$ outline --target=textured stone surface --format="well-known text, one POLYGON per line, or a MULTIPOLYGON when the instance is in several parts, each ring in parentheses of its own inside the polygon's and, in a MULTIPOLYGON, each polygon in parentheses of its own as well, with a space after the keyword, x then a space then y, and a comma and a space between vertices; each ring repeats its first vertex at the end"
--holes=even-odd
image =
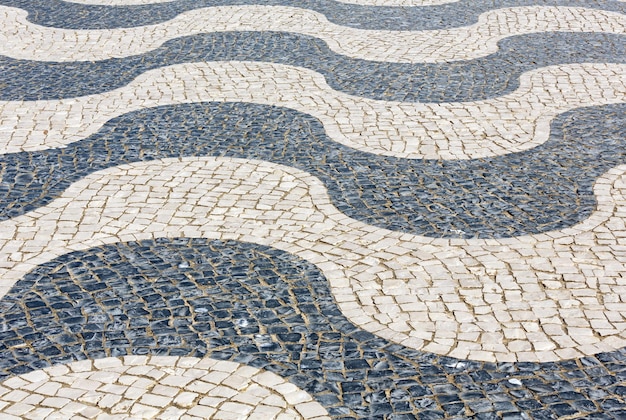
POLYGON ((626 308, 626 165, 624 159, 626 85, 625 2, 610 0, 378 0, 306 1, 0 0, 0 265, 0 417, 9 419, 72 418, 551 419, 626 419, 625 384, 626 308))
POLYGON ((24 10, 0 6, 5 26, 0 29, 0 54, 15 58, 54 61, 90 61, 141 54, 157 48, 170 39, 199 33, 231 31, 274 31, 299 33, 321 39, 336 53, 366 60, 413 63, 426 62, 443 62, 472 59, 494 53, 498 50, 497 42, 505 37, 536 32, 597 32, 623 34, 626 26, 626 16, 618 13, 584 8, 552 7, 523 7, 492 10, 482 15, 474 25, 444 30, 420 31, 381 31, 350 28, 329 23, 323 15, 306 9, 275 6, 228 6, 200 9, 184 13, 163 24, 113 30, 73 30, 44 27, 30 23, 24 10))
POLYGON ((626 66, 614 64, 584 64, 544 68, 522 75, 520 88, 506 95, 484 101, 445 103, 409 103, 371 100, 352 96, 331 89, 321 75, 302 68, 266 63, 234 62, 216 62, 167 66, 143 74, 124 87, 100 94, 56 100, 0 102, 0 134, 8 152, 64 146, 96 131, 109 119, 131 111, 161 105, 208 101, 249 102, 287 107, 314 116, 322 122, 327 135, 337 142, 362 151, 381 155, 415 159, 458 160, 476 159, 532 149, 549 139, 551 120, 559 114, 577 107, 621 103, 626 100, 626 66))
POLYGON ((0 4, 20 8, 29 11, 32 22, 47 26, 86 29, 128 27, 153 24, 169 20, 186 11, 211 6, 254 4, 305 7, 325 15, 328 20, 337 24, 359 28, 397 30, 418 30, 448 28, 471 25, 476 22, 481 13, 500 8, 527 6, 561 6, 593 8, 626 13, 626 6, 623 1, 607 0, 499 0, 496 5, 492 0, 466 0, 429 7, 398 7, 392 3, 390 7, 380 6, 368 7, 339 2, 332 0, 315 0, 304 3, 299 1, 271 0, 257 1, 251 0, 209 0, 158 2, 154 4, 134 5, 127 7, 110 7, 99 5, 80 4, 61 0, 2 0, 0 4))
POLYGON ((499 50, 489 56, 466 61, 456 61, 448 63, 395 63, 361 60, 340 55, 329 49, 326 43, 315 37, 291 33, 238 31, 192 35, 168 41, 156 49, 136 56, 92 62, 81 62, 64 63, 13 59, 0 56, 0 100, 39 100, 64 98, 105 92, 125 85, 138 76, 150 70, 169 65, 202 61, 255 61, 303 67, 321 74, 332 89, 352 95, 374 99, 409 102, 440 102, 479 101, 510 93, 519 87, 521 74, 547 66, 567 64, 598 63, 626 63, 626 35, 606 33, 556 33, 546 32, 509 37, 498 42, 499 50), (16 73, 21 74, 19 78, 9 77, 16 73))
POLYGON ((556 360, 616 349, 623 345, 623 317, 626 309, 620 299, 622 273, 626 270, 621 249, 621 215, 626 205, 624 197, 624 165, 612 170, 597 180, 595 187, 598 209, 575 227, 543 234, 502 239, 436 239, 381 229, 350 219, 333 207, 319 179, 295 169, 259 161, 224 158, 187 158, 156 160, 110 168, 85 177, 68 188, 63 195, 45 207, 1 223, 3 233, 1 275, 7 287, 34 267, 73 250, 83 250, 102 243, 179 236, 238 240, 276 247, 317 264, 323 271, 343 312, 351 321, 369 331, 410 347, 479 360, 520 361, 556 360))
POLYGON ((3 383, 0 399, 2 418, 19 418, 11 413, 19 414, 23 418, 79 418, 116 419, 139 418, 231 419, 252 418, 275 419, 309 419, 322 420, 329 419, 326 410, 306 393, 273 373, 232 362, 214 359, 201 359, 189 357, 131 356, 120 358, 101 358, 92 362, 87 360, 52 367, 13 377, 3 383), (16 401, 20 393, 27 394, 28 403, 16 401))

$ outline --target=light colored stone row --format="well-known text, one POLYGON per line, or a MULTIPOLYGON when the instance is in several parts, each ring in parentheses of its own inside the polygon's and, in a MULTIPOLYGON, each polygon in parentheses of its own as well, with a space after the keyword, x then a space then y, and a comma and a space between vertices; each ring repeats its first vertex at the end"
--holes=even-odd
POLYGON ((626 65, 608 64, 579 64, 547 67, 521 75, 520 88, 506 95, 482 101, 446 103, 409 103, 375 100, 350 95, 331 89, 320 74, 303 68, 258 62, 210 62, 184 64, 156 69, 143 74, 124 87, 101 94, 57 100, 0 102, 0 153, 39 150, 63 146, 94 133, 107 121, 124 113, 155 106, 206 101, 235 101, 282 106, 312 115, 322 122, 328 136, 334 141, 359 150, 382 155, 411 158, 448 159, 467 159, 501 155, 530 149, 544 143, 549 137, 551 120, 558 114, 577 107, 626 102, 626 65))
POLYGON ((297 33, 315 37, 325 41, 333 51, 348 56, 366 60, 411 63, 468 60, 494 53, 498 50, 497 41, 513 35, 548 31, 626 33, 626 16, 618 13, 591 9, 559 7, 524 7, 493 10, 481 15, 475 25, 442 30, 416 31, 398 31, 364 30, 331 24, 323 14, 304 9, 279 6, 227 6, 199 9, 184 13, 169 21, 155 25, 103 30, 71 30, 39 26, 27 21, 27 12, 21 9, 0 6, 0 54, 20 59, 50 61, 91 61, 142 54, 157 48, 169 39, 201 33, 229 31, 280 31, 297 33))
MULTIPOLYGON (((367 6, 392 6, 403 7, 426 6, 438 5, 457 2, 460 0, 335 0, 344 3, 367 6)), ((91 5, 123 6, 134 5, 142 5, 173 2, 177 0, 63 0, 67 2, 91 5)))
POLYGON ((69 3, 75 3, 89 5, 119 6, 145 5, 153 4, 166 3, 174 2, 179 0, 62 0, 69 3))
POLYGON ((335 0, 342 3, 359 5, 364 6, 377 6, 400 7, 432 6, 440 5, 459 2, 459 0, 335 0))
POLYGON ((325 275, 341 310, 352 322, 377 335, 412 348, 468 359, 496 361, 551 361, 618 349, 626 345, 626 218, 626 166, 617 167, 596 181, 597 210, 584 222, 564 230, 505 239, 435 239, 381 229, 348 218, 333 206, 322 183, 315 177, 295 169, 260 161, 207 157, 154 161, 111 168, 90 175, 67 189, 62 196, 46 206, 0 223, 0 274, 2 293, 36 266, 73 250, 83 250, 103 244, 166 237, 194 237, 251 242, 284 250, 316 264, 325 275))
POLYGON ((247 418, 284 420, 299 419, 325 420, 330 418, 326 410, 307 393, 273 373, 230 361, 220 361, 207 358, 150 356, 128 356, 121 358, 108 358, 81 361, 63 365, 58 365, 13 377, 0 384, 0 416, 4 419, 66 419, 70 418, 111 419, 230 419, 235 420, 247 418))

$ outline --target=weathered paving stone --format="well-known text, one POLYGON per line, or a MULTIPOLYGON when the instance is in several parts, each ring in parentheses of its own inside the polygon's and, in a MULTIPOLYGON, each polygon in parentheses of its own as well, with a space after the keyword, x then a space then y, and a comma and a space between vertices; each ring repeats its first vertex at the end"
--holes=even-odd
POLYGON ((335 418, 556 418, 567 415, 602 415, 617 419, 624 409, 617 374, 626 356, 622 350, 577 360, 548 363, 489 363, 465 361, 412 350, 383 340, 354 326, 339 312, 323 275, 315 266, 290 254, 267 247, 233 241, 212 241, 201 239, 160 239, 153 241, 114 244, 68 254, 34 269, 0 301, 3 330, 0 336, 0 370, 4 380, 42 368, 82 360, 135 355, 186 356, 227 360, 269 371, 292 382, 313 397, 335 418))
POLYGON ((433 237, 506 237, 561 229, 586 219, 596 207, 593 184, 597 178, 611 168, 624 162, 623 140, 626 133, 626 106, 621 104, 578 109, 561 115, 551 124, 551 140, 528 151, 490 158, 459 161, 401 159, 364 153, 335 143, 327 137, 319 121, 307 115, 283 108, 237 103, 191 104, 155 108, 134 112, 111 120, 97 133, 65 148, 0 155, 0 217, 7 219, 49 203, 75 181, 94 171, 130 162, 184 156, 223 156, 262 160, 302 169, 323 180, 336 207, 351 217, 379 227, 433 237))

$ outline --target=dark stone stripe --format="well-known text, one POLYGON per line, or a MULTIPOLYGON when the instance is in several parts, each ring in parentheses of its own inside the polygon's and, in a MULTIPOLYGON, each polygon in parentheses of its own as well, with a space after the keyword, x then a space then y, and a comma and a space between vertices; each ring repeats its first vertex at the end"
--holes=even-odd
POLYGON ((100 6, 75 4, 58 0, 0 0, 0 4, 24 9, 29 12, 29 20, 40 25, 78 29, 98 29, 139 26, 159 23, 169 20, 186 11, 204 7, 234 5, 273 5, 305 8, 324 14, 330 21, 340 25, 369 29, 400 30, 414 30, 439 29, 471 25, 477 21, 480 14, 499 8, 529 6, 562 6, 591 8, 626 13, 626 4, 617 1, 605 0, 500 0, 496 2, 492 0, 465 0, 455 3, 424 7, 388 7, 351 5, 329 0, 288 1, 284 0, 191 0, 160 4, 129 6, 100 6))
POLYGON ((625 162, 626 104, 578 109, 561 115, 552 123, 550 141, 529 151, 490 158, 460 161, 416 160, 379 156, 354 150, 336 143, 327 137, 322 125, 317 119, 290 109, 243 103, 210 103, 158 107, 130 113, 111 120, 98 132, 65 148, 0 155, 0 219, 14 217, 46 204, 59 195, 72 183, 97 170, 131 162, 182 156, 221 156, 263 160, 304 170, 319 178, 325 185, 335 206, 350 217, 384 228, 435 237, 503 237, 543 232, 570 226, 588 217, 595 207, 592 182, 609 169, 625 162))
POLYGON ((316 38, 297 34, 273 32, 225 32, 195 35, 171 40, 158 49, 136 56, 92 62, 75 62, 65 63, 22 60, 0 57, 0 100, 35 100, 80 96, 106 92, 125 85, 148 70, 181 63, 209 61, 259 61, 303 67, 322 74, 333 89, 353 95, 383 100, 414 102, 476 101, 503 95, 518 88, 520 73, 556 64, 586 63, 626 63, 626 36, 602 33, 543 33, 515 36, 499 41, 500 52, 473 60, 449 63, 428 63, 406 64, 366 61, 337 54, 330 50, 326 43, 316 38))
POLYGON ((49 366, 79 360, 138 354, 208 357, 238 362, 274 372, 310 393, 335 419, 358 418, 396 419, 415 418, 525 418, 544 419, 587 414, 603 415, 595 418, 625 418, 626 406, 623 401, 625 358, 623 350, 557 363, 487 363, 459 360, 412 350, 377 337, 353 325, 340 312, 321 272, 313 265, 290 254, 267 247, 231 241, 226 242, 197 239, 164 239, 103 246, 62 256, 31 271, 0 302, 0 379, 49 366))

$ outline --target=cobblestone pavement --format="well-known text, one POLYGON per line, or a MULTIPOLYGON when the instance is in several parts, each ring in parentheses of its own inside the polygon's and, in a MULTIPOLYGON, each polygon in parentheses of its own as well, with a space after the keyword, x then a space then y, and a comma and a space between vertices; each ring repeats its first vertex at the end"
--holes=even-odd
POLYGON ((211 0, 0 0, 0 419, 132 418, 191 419, 626 419, 626 76, 626 0, 211 0))

